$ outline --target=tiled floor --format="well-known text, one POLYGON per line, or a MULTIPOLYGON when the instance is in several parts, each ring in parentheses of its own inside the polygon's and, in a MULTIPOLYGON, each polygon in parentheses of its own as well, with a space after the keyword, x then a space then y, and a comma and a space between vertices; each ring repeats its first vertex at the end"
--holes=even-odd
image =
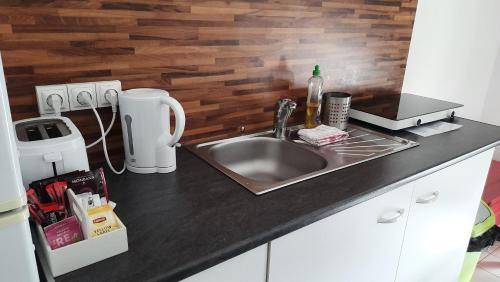
POLYGON ((496 242, 495 245, 484 251, 480 257, 480 261, 476 270, 473 277, 472 282, 500 282, 500 242, 496 242))

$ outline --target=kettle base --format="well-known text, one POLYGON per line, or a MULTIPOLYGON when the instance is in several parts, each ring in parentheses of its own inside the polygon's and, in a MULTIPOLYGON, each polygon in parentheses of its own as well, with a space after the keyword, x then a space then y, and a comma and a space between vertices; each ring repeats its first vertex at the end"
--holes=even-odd
POLYGON ((172 172, 176 170, 176 165, 171 166, 167 167, 135 167, 127 164, 127 170, 132 171, 130 172, 141 174, 160 173, 168 173, 172 172))

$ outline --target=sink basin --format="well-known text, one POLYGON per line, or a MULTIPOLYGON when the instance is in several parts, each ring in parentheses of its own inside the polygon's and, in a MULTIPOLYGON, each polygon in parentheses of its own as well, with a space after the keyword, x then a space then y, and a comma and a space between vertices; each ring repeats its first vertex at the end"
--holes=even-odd
POLYGON ((323 169, 328 165, 327 161, 322 157, 313 152, 307 150, 288 142, 278 139, 267 137, 256 137, 254 138, 241 140, 219 144, 212 147, 208 150, 208 154, 216 162, 230 170, 252 181, 261 183, 272 184, 291 179, 323 169))
MULTIPOLYGON (((407 149, 418 145, 418 143, 397 137, 391 136, 350 124, 347 130, 350 136, 347 140, 320 147, 314 147, 299 139, 296 134, 291 134, 284 139, 273 138, 271 131, 194 145, 186 146, 189 150, 252 192, 258 195, 324 174, 407 149)), ((292 128, 291 132, 296 132, 299 128, 292 128)))

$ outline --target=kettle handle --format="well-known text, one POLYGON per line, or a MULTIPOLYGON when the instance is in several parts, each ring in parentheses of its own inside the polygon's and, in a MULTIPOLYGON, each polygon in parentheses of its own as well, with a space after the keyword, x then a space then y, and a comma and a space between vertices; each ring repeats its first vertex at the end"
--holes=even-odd
POLYGON ((161 138, 160 142, 160 146, 166 145, 171 147, 175 145, 180 139, 184 131, 185 125, 185 114, 183 109, 181 105, 178 101, 171 97, 166 96, 161 98, 160 102, 169 106, 173 110, 175 117, 175 131, 168 141, 166 137, 169 135, 163 134, 164 138, 161 138))

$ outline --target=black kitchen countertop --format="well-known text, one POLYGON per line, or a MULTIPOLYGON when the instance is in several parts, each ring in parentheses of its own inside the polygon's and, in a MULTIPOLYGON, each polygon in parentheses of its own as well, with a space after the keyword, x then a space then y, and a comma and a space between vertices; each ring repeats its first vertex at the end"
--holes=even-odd
POLYGON ((455 122, 464 125, 459 130, 425 138, 403 131, 386 133, 417 141, 420 146, 311 179, 259 196, 253 194, 184 148, 178 150, 176 171, 168 174, 135 174, 127 171, 119 177, 110 172, 106 174, 111 199, 117 203, 116 213, 127 227, 129 246, 129 251, 56 278, 57 281, 177 281, 199 272, 307 225, 386 192, 396 187, 395 183, 408 179, 422 172, 466 154, 500 144, 500 127, 463 119, 456 117, 455 122))

